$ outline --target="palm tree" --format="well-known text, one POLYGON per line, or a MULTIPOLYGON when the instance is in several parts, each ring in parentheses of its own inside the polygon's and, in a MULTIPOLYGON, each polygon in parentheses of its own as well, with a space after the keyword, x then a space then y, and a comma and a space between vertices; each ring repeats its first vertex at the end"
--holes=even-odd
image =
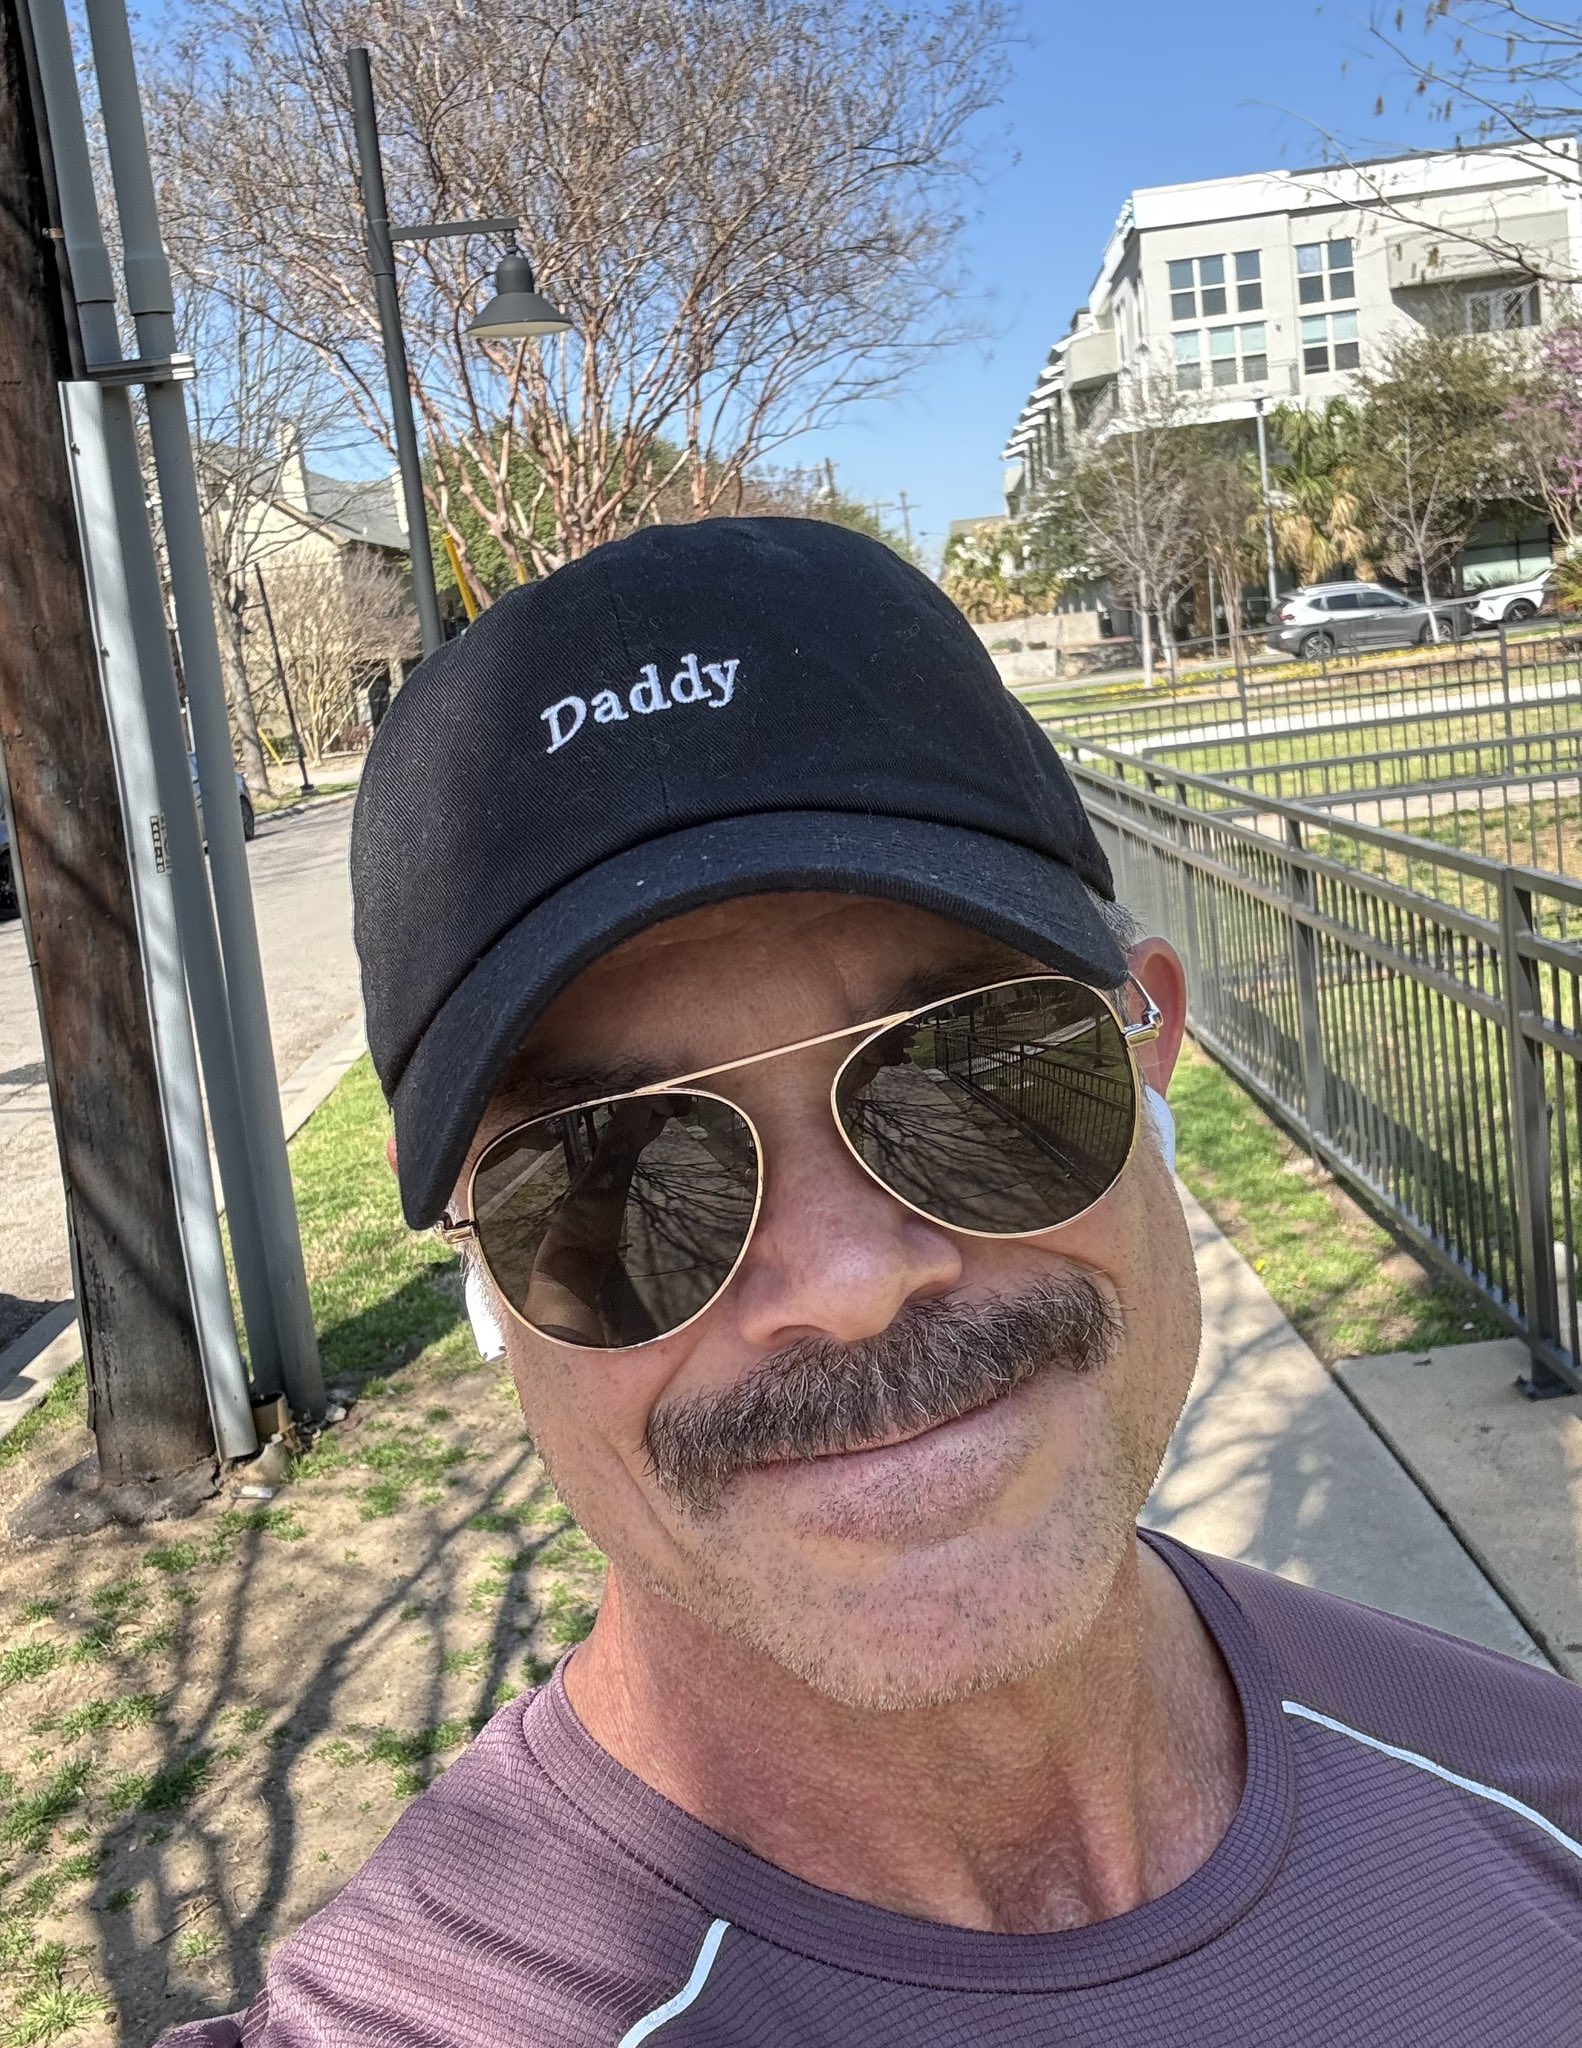
POLYGON ((1271 438, 1279 454, 1271 465, 1272 513, 1278 553, 1304 584, 1322 581, 1346 570, 1368 579, 1375 573, 1359 500, 1350 481, 1360 420, 1356 407, 1344 397, 1333 397, 1318 411, 1280 405, 1270 416, 1271 438))

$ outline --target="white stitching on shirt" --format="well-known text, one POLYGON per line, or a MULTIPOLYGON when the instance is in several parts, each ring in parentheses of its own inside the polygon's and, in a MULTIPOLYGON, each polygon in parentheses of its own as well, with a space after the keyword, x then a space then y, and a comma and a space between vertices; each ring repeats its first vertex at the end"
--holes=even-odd
POLYGON ((1421 1754, 1383 1742, 1299 1702, 1287 1699, 1281 1702, 1284 1713, 1307 1720, 1349 1738, 1370 1749, 1407 1764, 1517 1814, 1534 1824, 1567 1852, 1582 1862, 1582 1843, 1568 1835, 1539 1811, 1500 1789, 1467 1778, 1421 1754))
POLYGON ((707 1930, 690 1974, 684 1985, 668 1999, 635 2022, 619 2041, 616 2048, 636 2048, 671 2019, 693 2004, 702 1992, 730 1923, 722 1919, 715 1919, 707 1930))

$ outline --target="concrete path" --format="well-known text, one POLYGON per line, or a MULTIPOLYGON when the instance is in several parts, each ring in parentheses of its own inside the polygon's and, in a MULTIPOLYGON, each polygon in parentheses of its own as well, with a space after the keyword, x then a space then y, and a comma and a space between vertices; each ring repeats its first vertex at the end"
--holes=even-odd
POLYGON ((1190 1194, 1181 1189, 1204 1293, 1204 1343, 1193 1391, 1143 1520, 1211 1553, 1244 1560, 1287 1577, 1423 1622, 1541 1666, 1549 1660, 1453 1527, 1343 1388, 1302 1341, 1247 1264, 1190 1194))
POLYGON ((1463 1542, 1558 1666, 1582 1682, 1582 1395, 1531 1403, 1515 1388, 1516 1377, 1529 1366, 1525 1347, 1515 1340, 1496 1340, 1419 1352, 1345 1360, 1335 1369, 1342 1384, 1455 1528, 1463 1542))

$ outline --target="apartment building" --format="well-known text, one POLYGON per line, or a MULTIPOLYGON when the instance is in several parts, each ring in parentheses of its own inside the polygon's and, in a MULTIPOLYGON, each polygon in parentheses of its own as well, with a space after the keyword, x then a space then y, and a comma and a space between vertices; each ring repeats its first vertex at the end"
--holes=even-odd
POLYGON ((1035 497, 1043 477, 1083 432, 1103 431, 1126 377, 1167 378, 1204 421, 1252 421, 1258 409, 1281 403, 1316 407, 1351 388, 1392 324, 1452 320, 1473 332, 1539 328, 1559 301, 1547 279, 1582 276, 1582 182, 1574 140, 1532 146, 1489 146, 1300 171, 1277 171, 1138 190, 1121 209, 1088 299, 1051 350, 1003 451, 1007 510, 1014 517, 1035 497))

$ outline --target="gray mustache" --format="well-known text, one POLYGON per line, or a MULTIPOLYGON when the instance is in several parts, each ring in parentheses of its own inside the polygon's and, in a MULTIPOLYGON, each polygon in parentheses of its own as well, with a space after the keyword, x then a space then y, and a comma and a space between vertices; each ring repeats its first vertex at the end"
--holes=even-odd
POLYGON ((851 1450, 900 1433, 917 1433, 969 1412, 1052 1369, 1080 1376, 1098 1370, 1119 1342, 1118 1314, 1091 1280, 1074 1272, 1010 1297, 980 1303, 920 1302, 907 1308, 881 1333, 854 1346, 821 1339, 799 1341, 774 1354, 743 1381, 719 1394, 685 1397, 662 1405, 651 1415, 644 1440, 651 1467, 663 1489, 698 1514, 711 1513, 734 1477, 757 1466, 851 1450))

